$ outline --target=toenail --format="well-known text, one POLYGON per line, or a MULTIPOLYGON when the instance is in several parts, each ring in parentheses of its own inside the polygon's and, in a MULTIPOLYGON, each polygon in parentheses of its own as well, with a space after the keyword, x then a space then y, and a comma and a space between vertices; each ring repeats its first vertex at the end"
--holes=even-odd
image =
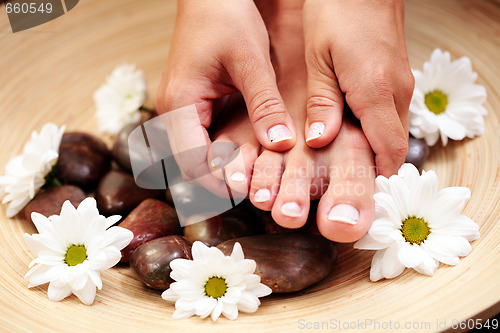
POLYGON ((240 172, 236 172, 231 175, 231 180, 237 182, 242 182, 246 180, 246 177, 244 173, 240 172))
POLYGON ((276 125, 268 130, 268 136, 271 142, 276 143, 276 142, 280 142, 286 140, 292 139, 293 137, 289 129, 284 125, 276 125))
POLYGON ((211 166, 213 170, 217 169, 222 166, 223 162, 223 159, 221 157, 218 157, 214 158, 211 162, 211 166))
POLYGON ((306 140, 306 142, 311 140, 319 138, 324 132, 325 128, 325 124, 322 122, 315 122, 310 125, 306 140))
POLYGON ((350 205, 346 204, 338 204, 332 208, 328 215, 328 219, 332 221, 340 222, 349 224, 353 225, 357 224, 359 217, 359 211, 354 207, 350 205))
POLYGON ((301 216, 301 209, 299 205, 295 202, 289 202, 282 205, 281 210, 282 214, 289 217, 297 217, 301 216))
POLYGON ((254 201, 259 203, 268 201, 269 199, 270 201, 270 191, 267 189, 261 189, 256 192, 254 197, 254 201))

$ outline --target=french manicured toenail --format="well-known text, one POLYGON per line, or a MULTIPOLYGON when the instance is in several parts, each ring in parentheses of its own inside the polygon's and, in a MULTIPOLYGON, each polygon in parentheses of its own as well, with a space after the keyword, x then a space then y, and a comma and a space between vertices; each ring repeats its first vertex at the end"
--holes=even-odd
POLYGON ((301 207, 295 202, 289 202, 282 205, 281 210, 282 214, 289 217, 298 217, 302 215, 301 212, 301 207))
POLYGON ((222 166, 223 162, 223 159, 220 157, 215 157, 211 162, 211 166, 213 170, 217 169, 222 166))
POLYGON ((268 130, 268 136, 271 142, 275 143, 294 138, 293 137, 291 131, 284 125, 278 125, 274 126, 268 130))
POLYGON ((325 124, 322 122, 315 122, 310 125, 307 136, 306 141, 308 141, 319 138, 324 132, 325 128, 325 124))
POLYGON ((231 180, 237 182, 242 182, 246 180, 246 177, 244 173, 240 172, 234 172, 231 176, 231 180))
POLYGON ((332 208, 328 215, 328 220, 333 221, 340 222, 353 225, 357 224, 359 219, 359 212, 356 208, 351 205, 347 204, 338 204, 332 208))
POLYGON ((254 197, 254 201, 260 203, 270 200, 271 193, 270 192, 268 189, 261 189, 256 192, 254 197))

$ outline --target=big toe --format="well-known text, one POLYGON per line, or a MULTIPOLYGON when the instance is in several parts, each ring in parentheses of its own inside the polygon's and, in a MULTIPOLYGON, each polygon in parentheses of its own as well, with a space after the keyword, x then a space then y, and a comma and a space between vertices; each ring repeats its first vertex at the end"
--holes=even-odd
POLYGON ((333 241, 340 242, 352 242, 361 238, 369 229, 374 217, 374 199, 373 201, 375 173, 373 152, 363 133, 358 125, 348 120, 344 120, 338 136, 333 143, 330 163, 329 185, 327 190, 322 197, 319 203, 317 214, 318 229, 323 236, 333 241))

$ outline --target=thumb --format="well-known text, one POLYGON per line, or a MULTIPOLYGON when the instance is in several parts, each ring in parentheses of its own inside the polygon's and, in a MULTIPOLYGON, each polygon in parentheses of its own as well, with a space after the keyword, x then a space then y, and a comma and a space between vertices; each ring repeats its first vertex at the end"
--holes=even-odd
POLYGON ((296 139, 295 128, 292 120, 286 109, 285 105, 277 87, 276 77, 269 57, 253 55, 248 57, 248 55, 239 61, 232 61, 233 65, 226 66, 228 73, 237 89, 241 92, 245 101, 248 111, 249 117, 253 126, 254 132, 259 142, 268 149, 275 151, 284 151, 292 148, 295 144, 296 139))

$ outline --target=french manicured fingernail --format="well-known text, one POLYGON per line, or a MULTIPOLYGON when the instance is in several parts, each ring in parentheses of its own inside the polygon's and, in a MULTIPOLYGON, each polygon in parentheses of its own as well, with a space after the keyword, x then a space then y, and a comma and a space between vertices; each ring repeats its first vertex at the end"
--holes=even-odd
POLYGON ((246 180, 246 177, 244 173, 240 172, 236 172, 231 175, 231 180, 237 182, 242 182, 246 180))
POLYGON ((289 203, 285 203, 281 208, 281 211, 283 215, 290 217, 296 217, 301 216, 301 209, 299 205, 295 202, 287 202, 289 203))
POLYGON ((223 162, 223 159, 221 157, 218 157, 214 158, 211 162, 211 166, 213 170, 215 170, 222 166, 223 162))
POLYGON ((332 208, 328 215, 328 220, 333 221, 345 223, 353 225, 357 224, 359 219, 359 211, 354 207, 350 205, 346 204, 338 204, 332 208))
POLYGON ((308 141, 319 138, 324 132, 325 128, 325 124, 322 122, 315 122, 310 125, 306 140, 307 141, 308 141))
POLYGON ((261 189, 256 192, 254 197, 254 201, 260 203, 270 200, 271 193, 270 192, 268 189, 261 189))
POLYGON ((291 139, 293 138, 291 131, 284 125, 277 125, 275 126, 274 126, 268 130, 268 136, 271 142, 275 143, 278 142, 291 139))

